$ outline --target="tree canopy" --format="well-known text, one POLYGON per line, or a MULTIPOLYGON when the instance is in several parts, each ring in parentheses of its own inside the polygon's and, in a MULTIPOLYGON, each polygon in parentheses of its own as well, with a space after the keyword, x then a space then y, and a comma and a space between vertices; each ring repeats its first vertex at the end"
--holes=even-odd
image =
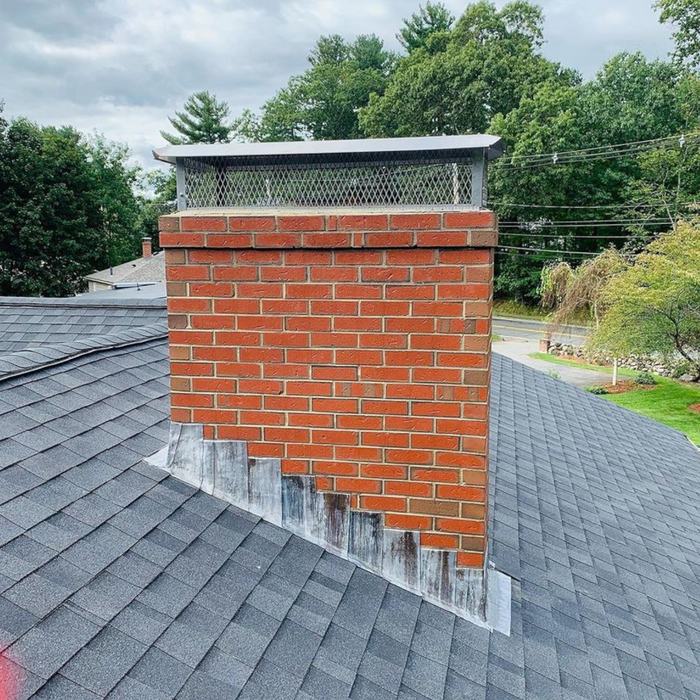
POLYGON ((140 202, 133 192, 140 172, 128 163, 128 150, 98 137, 86 139, 72 128, 41 127, 25 119, 5 120, 0 116, 0 235, 0 295, 35 296, 68 296, 84 289, 83 275, 135 258, 140 248, 140 202))
POLYGON ((297 140, 304 138, 325 139, 357 138, 363 135, 358 122, 358 111, 367 104, 371 95, 383 92, 395 61, 395 56, 384 48, 383 42, 374 35, 359 36, 350 44, 337 34, 319 38, 309 57, 310 68, 301 75, 292 77, 286 86, 264 105, 259 115, 248 111, 234 124, 234 134, 240 139, 260 141, 297 140))
POLYGON ((409 53, 416 49, 426 47, 428 41, 431 36, 440 32, 448 32, 452 27, 455 17, 442 3, 427 2, 425 6, 420 6, 418 12, 413 13, 410 18, 404 20, 404 25, 397 34, 397 39, 404 49, 409 53))
POLYGON ((602 296, 607 307, 599 327, 594 334, 590 345, 621 357, 633 353, 645 355, 657 353, 666 357, 682 356, 686 362, 690 372, 696 380, 700 380, 700 221, 680 221, 675 230, 663 234, 644 249, 627 268, 612 277, 606 285, 602 296))
POLYGON ((700 0, 658 0, 656 6, 661 12, 660 16, 661 22, 672 24, 676 44, 675 57, 677 61, 684 63, 694 69, 700 68, 700 0))

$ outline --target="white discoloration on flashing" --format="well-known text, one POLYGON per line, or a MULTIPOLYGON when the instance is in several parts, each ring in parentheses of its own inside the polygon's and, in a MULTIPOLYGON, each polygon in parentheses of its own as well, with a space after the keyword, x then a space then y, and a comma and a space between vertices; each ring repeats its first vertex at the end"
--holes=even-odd
POLYGON ((144 460, 145 462, 154 467, 160 469, 165 470, 167 469, 168 457, 169 446, 166 445, 155 453, 144 460))
POLYGON ((385 529, 381 513, 351 511, 349 495, 316 491, 315 480, 312 476, 282 475, 280 460, 271 458, 248 458, 246 443, 241 441, 204 441, 202 425, 172 423, 169 448, 160 451, 147 460, 153 466, 165 469, 177 478, 238 507, 253 513, 333 552, 411 592, 480 626, 510 634, 511 581, 509 577, 492 569, 486 571, 457 568, 455 551, 420 548, 420 532, 385 529))
POLYGON ((509 576, 492 568, 487 568, 486 575, 488 582, 486 600, 486 609, 485 613, 487 625, 493 630, 510 636, 511 624, 511 614, 512 580, 509 576))
POLYGON ((273 458, 251 458, 249 462, 249 492, 249 510, 255 514, 277 525, 281 525, 282 517, 281 470, 280 460, 273 458))

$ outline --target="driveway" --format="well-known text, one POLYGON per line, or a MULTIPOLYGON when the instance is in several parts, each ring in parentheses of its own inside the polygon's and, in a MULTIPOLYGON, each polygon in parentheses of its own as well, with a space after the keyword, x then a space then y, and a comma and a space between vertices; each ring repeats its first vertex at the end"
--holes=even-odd
POLYGON ((561 380, 578 387, 584 387, 611 382, 611 374, 577 367, 556 364, 530 357, 531 353, 538 352, 539 340, 529 340, 516 337, 503 335, 503 341, 493 342, 493 350, 523 364, 546 373, 556 371, 561 380))

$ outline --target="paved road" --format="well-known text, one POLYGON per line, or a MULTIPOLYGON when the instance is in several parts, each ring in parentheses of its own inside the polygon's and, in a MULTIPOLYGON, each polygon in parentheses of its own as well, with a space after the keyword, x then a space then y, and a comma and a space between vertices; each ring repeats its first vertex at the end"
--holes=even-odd
POLYGON ((538 341, 530 340, 520 340, 504 338, 503 341, 494 342, 493 350, 523 364, 546 373, 556 372, 562 381, 580 387, 585 387, 608 383, 611 381, 611 374, 592 370, 581 367, 574 367, 556 364, 530 357, 531 353, 538 351, 538 341))
MULTIPOLYGON (((494 351, 545 373, 556 372, 562 381, 580 387, 584 387, 607 383, 612 379, 609 374, 583 368, 559 365, 530 357, 531 354, 539 351, 539 341, 546 332, 547 324, 541 321, 516 318, 494 317, 493 332, 504 339, 493 344, 494 351)), ((580 326, 564 326, 552 338, 557 341, 580 345, 586 339, 588 328, 580 326)))
MULTIPOLYGON (((493 323, 493 332, 505 338, 514 338, 538 342, 544 335, 547 329, 547 322, 531 319, 494 316, 493 323)), ((553 341, 579 345, 583 344, 589 331, 588 327, 569 325, 561 327, 553 337, 553 341)))

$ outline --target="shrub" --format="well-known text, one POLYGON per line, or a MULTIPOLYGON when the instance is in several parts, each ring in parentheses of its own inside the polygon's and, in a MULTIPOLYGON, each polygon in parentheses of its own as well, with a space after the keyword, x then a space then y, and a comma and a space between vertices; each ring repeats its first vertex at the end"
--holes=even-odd
POLYGON ((552 369, 547 372, 548 376, 554 379, 559 380, 561 377, 560 373, 555 370, 552 369))
POLYGON ((674 379, 679 379, 683 376, 690 373, 691 369, 690 363, 686 361, 687 362, 681 362, 675 366, 670 376, 674 379))
POLYGON ((656 378, 652 373, 648 372, 641 372, 635 379, 635 383, 639 385, 646 386, 652 386, 658 384, 658 380, 656 378))
POLYGON ((603 386, 593 386, 591 387, 587 387, 585 390, 589 393, 596 395, 606 395, 610 392, 603 386))

